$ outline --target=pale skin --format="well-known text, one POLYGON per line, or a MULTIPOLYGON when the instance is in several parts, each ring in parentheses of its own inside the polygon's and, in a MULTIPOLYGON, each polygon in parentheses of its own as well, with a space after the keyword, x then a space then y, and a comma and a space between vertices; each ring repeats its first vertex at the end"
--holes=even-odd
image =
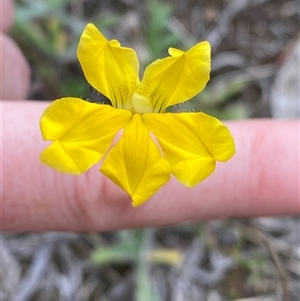
MULTIPOLYGON (((132 208, 130 198, 118 187, 99 172, 99 164, 80 177, 62 174, 40 163, 39 154, 48 144, 42 140, 39 128, 39 119, 43 111, 50 103, 44 102, 35 102, 24 100, 29 84, 29 69, 25 59, 12 40, 2 33, 1 38, 1 85, 2 113, 1 119, 2 127, 2 179, 0 227, 2 231, 108 231, 127 228, 169 225, 188 221, 218 218, 296 215, 300 213, 299 196, 299 121, 250 120, 226 123, 235 138, 237 153, 228 163, 219 163, 213 175, 192 189, 183 186, 173 179, 156 193, 154 197, 140 207, 132 208), (21 99, 13 101, 8 99, 21 99)), ((2 32, 7 31, 12 23, 12 3, 8 0, 0 0, 1 23, 0 28, 2 32)))

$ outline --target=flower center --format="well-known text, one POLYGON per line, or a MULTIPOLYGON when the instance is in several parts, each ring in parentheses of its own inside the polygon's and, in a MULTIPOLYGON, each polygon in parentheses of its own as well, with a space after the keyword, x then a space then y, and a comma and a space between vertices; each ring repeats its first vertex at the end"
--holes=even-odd
POLYGON ((151 100, 147 96, 134 92, 132 96, 132 103, 135 113, 141 114, 141 115, 145 113, 153 112, 153 109, 151 100))

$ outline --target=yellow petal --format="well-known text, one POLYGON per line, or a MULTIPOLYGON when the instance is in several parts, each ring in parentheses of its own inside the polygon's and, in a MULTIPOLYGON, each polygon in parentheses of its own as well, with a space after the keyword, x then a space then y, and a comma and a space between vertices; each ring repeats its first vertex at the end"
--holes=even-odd
POLYGON ((40 121, 41 132, 44 140, 52 140, 55 142, 43 151, 40 158, 42 162, 61 172, 73 174, 80 174, 84 172, 93 165, 99 162, 110 146, 114 137, 119 130, 125 127, 132 115, 129 111, 125 110, 114 109, 110 106, 90 103, 76 98, 63 98, 53 102, 44 112, 40 121))
POLYGON ((122 108, 132 110, 131 97, 134 91, 139 84, 139 79, 138 75, 139 69, 139 62, 135 51, 129 48, 121 47, 117 40, 108 41, 93 24, 88 24, 84 30, 78 46, 78 58, 80 62, 85 76, 88 82, 99 92, 111 100, 113 107, 122 108))
POLYGON ((186 52, 170 47, 169 52, 171 56, 154 62, 146 68, 143 78, 139 87, 137 88, 136 93, 140 95, 143 95, 148 98, 148 101, 152 101, 153 112, 163 112, 166 107, 180 103, 190 99, 203 90, 209 80, 210 66, 210 44, 207 42, 203 42, 196 45, 186 52))
POLYGON ((177 114, 167 113, 161 114, 149 113, 143 115, 143 120, 151 132, 155 135, 158 140, 166 159, 169 163, 173 173, 180 182, 190 187, 195 185, 210 175, 215 170, 215 161, 226 161, 230 159, 235 152, 235 147, 233 138, 226 126, 222 125, 220 121, 215 118, 202 113, 181 113, 177 114))
POLYGON ((150 137, 149 131, 143 122, 140 115, 135 114, 130 122, 126 127, 123 135, 116 145, 111 149, 103 163, 101 168, 101 172, 126 191, 132 198, 132 205, 137 206, 148 200, 152 195, 170 179, 170 168, 168 163, 162 156, 157 146, 150 137))

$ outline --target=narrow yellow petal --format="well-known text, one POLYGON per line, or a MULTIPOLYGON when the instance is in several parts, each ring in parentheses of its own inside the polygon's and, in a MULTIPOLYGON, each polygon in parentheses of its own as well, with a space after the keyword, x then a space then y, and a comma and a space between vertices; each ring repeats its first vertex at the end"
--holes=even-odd
POLYGON ((215 118, 202 113, 178 113, 180 114, 167 113, 161 114, 149 113, 143 115, 143 120, 151 132, 155 135, 158 140, 166 159, 171 166, 172 172, 179 181, 189 187, 193 186, 206 178, 214 171, 216 162, 214 161, 226 161, 230 159, 235 152, 235 147, 233 139, 227 127, 223 125, 215 118))
POLYGON ((99 92, 111 100, 113 107, 132 110, 131 97, 134 91, 139 84, 140 81, 138 76, 139 70, 139 62, 135 51, 129 48, 121 47, 117 40, 108 41, 93 24, 88 24, 84 30, 78 46, 78 58, 80 62, 85 76, 88 82, 99 92))
POLYGON ((163 112, 166 107, 180 103, 190 99, 203 90, 209 80, 210 66, 210 44, 205 41, 196 45, 186 52, 170 47, 169 52, 171 56, 154 62, 146 68, 143 78, 139 87, 137 88, 136 93, 145 97, 152 102, 153 112, 163 112))
POLYGON ((44 112, 40 121, 40 126, 42 134, 44 140, 52 140, 55 142, 43 151, 40 158, 43 163, 61 172, 73 174, 80 174, 84 172, 93 165, 99 162, 110 146, 117 132, 124 127, 129 121, 132 115, 129 111, 125 110, 114 109, 110 106, 90 103, 77 98, 63 98, 53 102, 44 112))
POLYGON ((143 122, 140 115, 134 114, 132 120, 127 125, 121 138, 108 154, 101 168, 101 172, 123 189, 132 197, 132 202, 133 206, 137 206, 148 200, 152 195, 170 179, 170 167, 166 160, 163 158, 157 146, 150 137, 149 131, 143 122))

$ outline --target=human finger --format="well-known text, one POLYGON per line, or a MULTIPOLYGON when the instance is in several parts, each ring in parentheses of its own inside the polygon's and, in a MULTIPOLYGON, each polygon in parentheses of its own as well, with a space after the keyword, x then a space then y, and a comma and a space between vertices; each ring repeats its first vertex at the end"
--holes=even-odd
POLYGON ((0 7, 0 31, 4 31, 8 30, 11 26, 13 21, 13 4, 11 0, 1 0, 0 7))
POLYGON ((184 187, 173 179, 159 191, 155 196, 140 207, 134 208, 128 196, 112 182, 99 173, 99 166, 95 166, 81 177, 62 174, 39 163, 39 155, 46 145, 42 140, 38 125, 40 116, 48 103, 24 102, 2 102, 3 111, 2 188, 2 217, 1 226, 3 231, 107 231, 126 228, 168 225, 185 221, 216 218, 266 216, 299 214, 299 121, 252 120, 227 123, 236 141, 237 153, 229 162, 218 165, 214 174, 192 189, 184 187))
POLYGON ((27 62, 24 56, 14 41, 9 37, 4 34, 0 33, 1 47, 0 73, 1 75, 0 82, 1 86, 0 99, 5 99, 9 100, 16 99, 24 99, 27 95, 29 86, 30 78, 30 70, 27 62))

